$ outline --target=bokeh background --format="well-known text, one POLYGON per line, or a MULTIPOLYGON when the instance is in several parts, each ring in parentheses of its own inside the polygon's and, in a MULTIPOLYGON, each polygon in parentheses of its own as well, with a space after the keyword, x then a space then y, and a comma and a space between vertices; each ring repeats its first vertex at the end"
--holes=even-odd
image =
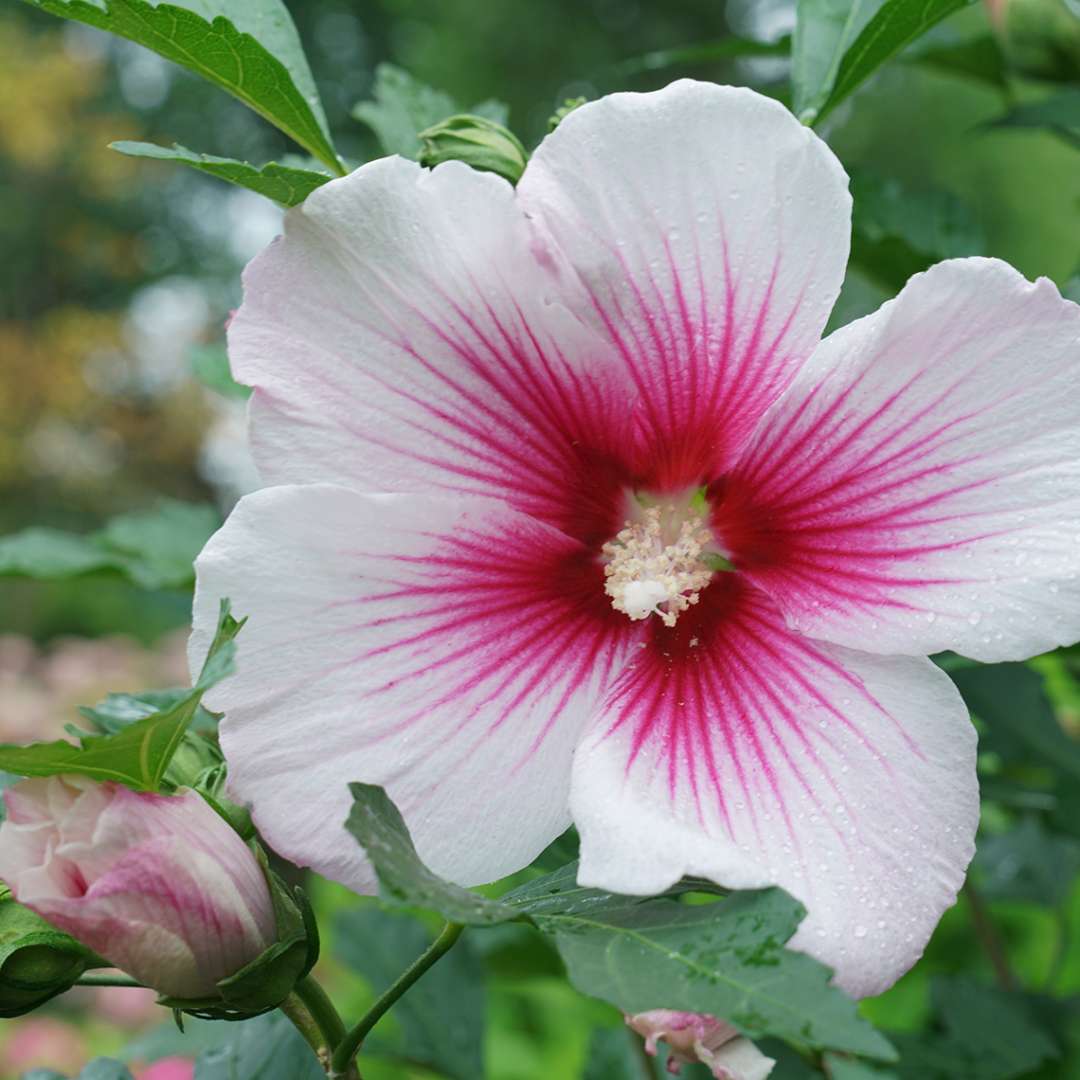
MULTIPOLYGON (((118 514, 143 511, 162 497, 208 505, 219 515, 256 482, 244 446, 243 395, 219 391, 224 323, 239 300, 239 269, 277 232, 281 211, 263 198, 178 166, 123 157, 106 147, 114 139, 142 139, 262 162, 289 152, 284 138, 235 101, 141 48, 6 0, 0 9, 0 537, 34 525, 89 533, 118 514)), ((832 325, 871 311, 914 271, 942 256, 983 253, 1006 258, 1029 276, 1047 275, 1080 300, 1080 6, 1071 0, 969 6, 884 70, 831 117, 822 131, 853 176, 856 204, 855 260, 832 325), (1055 127, 997 124, 1011 109, 1064 89, 1076 94, 1076 113, 1055 127)), ((291 7, 341 150, 356 163, 382 153, 371 131, 351 116, 352 105, 371 96, 377 64, 391 62, 463 104, 497 98, 509 104, 511 125, 529 146, 541 139, 552 111, 566 99, 621 89, 652 89, 684 74, 785 93, 788 62, 781 57, 719 59, 711 45, 732 34, 773 42, 792 30, 794 4, 772 0, 363 0, 294 0, 291 7)), ((184 683, 183 645, 191 600, 186 589, 144 589, 102 572, 49 582, 0 575, 0 741, 55 737, 76 708, 109 692, 184 683)), ((1034 872, 1023 857, 1040 839, 1015 841, 987 870, 992 882, 977 912, 966 899, 947 915, 923 963, 891 992, 863 1006, 874 1021, 892 1030, 917 1031, 931 1013, 931 978, 963 970, 993 981, 1003 951, 1012 978, 1068 1001, 1080 993, 1080 847, 1064 830, 1034 872)), ((479 958, 489 982, 488 1069, 494 1080, 559 1080, 583 1075, 594 1027, 615 1029, 620 1018, 566 988, 553 956, 496 937, 479 958)), ((0 1078, 40 1065, 74 1073, 93 1054, 110 1053, 163 1018, 139 991, 73 991, 29 1019, 0 1022, 0 1078)), ((1074 731, 1080 711, 1073 656, 1066 652, 1040 662, 1062 730, 1074 731)), ((190 1077, 191 1045, 153 1039, 129 1053, 147 1080, 190 1077)), ((345 960, 329 961, 328 979, 347 1000, 362 1003, 371 989, 345 960)), ((999 840, 1044 819, 992 805, 987 827, 999 840)), ((1075 1052, 1032 1071, 1031 1076, 1080 1076, 1075 1052)), ((347 903, 334 889, 318 889, 317 900, 328 912, 347 903)))

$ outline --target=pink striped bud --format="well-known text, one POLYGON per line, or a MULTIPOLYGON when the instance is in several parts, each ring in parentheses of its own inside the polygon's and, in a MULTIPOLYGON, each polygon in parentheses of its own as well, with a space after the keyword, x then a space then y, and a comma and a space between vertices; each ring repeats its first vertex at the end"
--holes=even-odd
POLYGON ((170 796, 136 792, 114 783, 98 784, 79 776, 27 779, 4 792, 9 817, 0 828, 0 875, 20 902, 133 976, 171 998, 197 999, 217 996, 217 984, 263 953, 276 939, 275 915, 266 877, 254 854, 220 816, 193 790, 170 796))

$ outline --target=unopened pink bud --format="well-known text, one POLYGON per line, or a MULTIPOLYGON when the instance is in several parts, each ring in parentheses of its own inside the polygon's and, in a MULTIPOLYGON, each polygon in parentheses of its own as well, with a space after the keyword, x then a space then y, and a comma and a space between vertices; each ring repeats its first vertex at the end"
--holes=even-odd
POLYGON ((677 1074, 683 1064, 701 1063, 709 1067, 716 1080, 766 1080, 776 1062, 763 1054, 732 1025, 709 1015, 669 1010, 652 1010, 626 1017, 627 1025, 644 1038, 647 1051, 655 1056, 658 1040, 666 1043, 670 1051, 667 1066, 670 1073, 677 1074))
POLYGON ((167 996, 190 999, 215 996, 217 982, 234 973, 274 943, 276 932, 274 912, 264 872, 245 843, 196 792, 188 791, 172 796, 135 792, 115 783, 97 784, 80 776, 29 779, 5 791, 8 818, 0 828, 0 878, 9 885, 16 899, 123 970, 167 996))

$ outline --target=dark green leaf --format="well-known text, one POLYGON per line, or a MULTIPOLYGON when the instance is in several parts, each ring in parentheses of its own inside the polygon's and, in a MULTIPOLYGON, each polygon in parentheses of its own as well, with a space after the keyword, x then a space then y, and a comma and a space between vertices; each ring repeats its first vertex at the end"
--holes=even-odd
POLYGON ((532 916, 540 929, 554 935, 573 984, 584 993, 600 997, 629 1014, 659 1008, 705 1013, 728 1019, 751 1037, 770 1034, 816 1048, 845 1050, 891 1060, 895 1056, 888 1042, 858 1015, 854 1003, 829 983, 829 970, 807 956, 783 948, 805 913, 801 905, 779 889, 738 893, 714 904, 687 905, 663 899, 642 902, 571 914, 543 913, 532 916))
MULTIPOLYGON (((581 1080, 642 1080, 645 1074, 643 1061, 635 1044, 637 1037, 627 1028, 599 1028, 594 1031, 590 1040, 586 1068, 581 1080)), ((663 1052, 650 1061, 654 1080, 665 1080, 669 1075, 663 1064, 664 1056, 663 1052)))
POLYGON ((537 856, 531 865, 536 869, 544 871, 554 871, 577 859, 580 843, 576 828, 572 826, 555 840, 537 856))
POLYGON ((68 534, 54 529, 32 528, 0 539, 0 575, 20 576, 46 580, 64 579, 101 571, 119 573, 145 588, 179 588, 191 586, 194 577, 193 562, 203 545, 221 522, 213 507, 161 499, 153 510, 136 512, 113 519, 99 532, 83 535, 68 534))
POLYGON ((112 149, 129 156, 176 162, 261 194, 287 207, 301 204, 311 192, 332 178, 326 173, 282 165, 272 162, 259 167, 243 161, 193 152, 177 144, 170 148, 144 142, 120 141, 109 144, 112 149))
POLYGON ((450 921, 467 924, 488 925, 512 920, 521 914, 515 908, 487 898, 439 878, 421 862, 399 811, 380 786, 355 783, 349 785, 354 801, 346 826, 364 849, 378 875, 381 895, 390 902, 438 911, 450 921))
POLYGON ((854 203, 852 260, 855 265, 893 292, 898 291, 910 276, 943 259, 982 254, 986 248, 983 230, 968 205, 952 193, 941 190, 914 191, 905 188, 894 178, 884 179, 865 172, 855 172, 851 178, 854 203))
POLYGON ((24 0, 39 9, 61 17, 80 21, 141 44, 233 94, 336 172, 340 171, 313 79, 294 26, 282 0, 188 0, 181 6, 144 0, 24 0))
POLYGON ((763 42, 732 36, 713 41, 659 50, 625 60, 616 65, 612 71, 614 77, 623 78, 647 72, 656 71, 678 66, 693 66, 739 57, 783 57, 790 53, 792 46, 790 37, 785 36, 774 42, 763 42))
POLYGON ((969 4, 973 0, 887 0, 867 24, 844 55, 831 92, 814 117, 802 116, 804 122, 819 122, 858 87, 883 64, 942 20, 969 4))
POLYGON ((196 1060, 193 1080, 326 1080, 326 1074, 312 1051, 297 1031, 281 1013, 275 1012, 254 1019, 222 1025, 231 1036, 226 1047, 203 1052, 196 1060))
POLYGON ((986 33, 968 39, 923 49, 910 58, 914 62, 948 74, 958 75, 984 82, 1000 90, 1006 90, 1009 84, 1008 68, 997 37, 992 33, 986 33))
POLYGON ((807 123, 813 122, 834 87, 844 55, 868 22, 881 7, 885 0, 796 0, 796 22, 792 44, 792 71, 793 111, 798 118, 807 123))
POLYGON ((999 750, 1006 761, 1033 760, 1051 765, 1080 779, 1080 743, 1066 734, 1059 723, 1044 690, 1042 676, 1020 662, 991 665, 974 665, 953 670, 950 674, 971 710, 987 727, 986 745, 999 750))
POLYGON ((1025 995, 1001 991, 959 978, 938 977, 934 980, 932 995, 941 1030, 917 1036, 898 1036, 896 1040, 901 1050, 901 1060, 896 1070, 903 1080, 1009 1080, 1026 1075, 1040 1063, 1059 1057, 1059 1051, 1047 1032, 1033 1021, 1025 995))
POLYGON ((200 346, 193 350, 191 356, 192 372, 202 384, 228 398, 245 400, 251 396, 251 388, 236 382, 232 374, 226 349, 223 344, 200 346))
POLYGON ((1080 844, 1073 838, 1048 832, 1036 817, 1027 817, 1011 831, 982 838, 973 867, 980 874, 979 891, 987 899, 1016 900, 1051 905, 1058 905, 1068 896, 1080 866, 1080 844))
POLYGON ((390 64, 383 63, 377 66, 372 101, 360 102, 353 107, 352 116, 372 129, 386 154, 397 154, 414 160, 419 156, 421 145, 418 133, 457 113, 469 112, 504 126, 507 121, 507 107, 498 101, 485 101, 465 110, 449 95, 421 83, 405 71, 390 64))
POLYGON ((897 1074, 891 1070, 881 1069, 866 1062, 854 1058, 832 1054, 827 1054, 824 1060, 826 1075, 832 1080, 896 1080, 897 1074))
MULTIPOLYGON (((484 970, 466 935, 452 950, 394 1005, 392 1014, 402 1029, 400 1041, 396 1044, 401 1057, 431 1066, 457 1080, 472 1080, 484 1076, 483 1053, 485 1013, 484 970)), ((379 994, 430 944, 430 936, 422 924, 406 914, 386 912, 370 905, 340 913, 336 928, 339 958, 369 981, 379 994)))
POLYGON ((1080 148, 1080 87, 1070 87, 1040 101, 1021 104, 1014 107, 1002 117, 995 121, 993 126, 1004 128, 1024 128, 1045 129, 1057 135, 1071 145, 1080 148))
POLYGON ((107 735, 84 735, 78 745, 63 740, 22 746, 0 745, 0 769, 24 776, 44 776, 72 773, 88 776, 101 781, 116 781, 140 790, 154 791, 159 789, 169 765, 195 716, 204 690, 232 672, 235 653, 234 639, 241 626, 229 615, 227 604, 223 604, 218 630, 197 683, 186 695, 164 708, 107 735))

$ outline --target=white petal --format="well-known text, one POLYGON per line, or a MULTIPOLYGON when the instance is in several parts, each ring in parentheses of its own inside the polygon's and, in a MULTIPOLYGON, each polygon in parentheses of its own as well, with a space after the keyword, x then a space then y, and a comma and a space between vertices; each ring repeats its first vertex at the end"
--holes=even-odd
POLYGON ((720 1080, 765 1080, 771 1073, 776 1062, 764 1054, 748 1039, 740 1037, 729 1041, 713 1052, 704 1047, 699 1053, 700 1058, 712 1071, 714 1076, 720 1080))
POLYGON ((657 453, 686 454, 688 450, 710 449, 716 467, 722 468, 816 344, 843 280, 849 247, 850 205, 846 175, 827 145, 777 102, 749 90, 683 80, 655 93, 616 93, 573 111, 535 152, 518 186, 519 199, 553 236, 580 276, 589 315, 617 347, 643 396, 641 422, 657 442, 657 453))
POLYGON ((945 262, 912 279, 896 299, 827 339, 763 423, 728 483, 718 518, 736 562, 780 604, 791 626, 812 636, 884 653, 929 653, 949 648, 986 662, 1022 658, 1080 639, 1080 307, 1063 300, 1046 278, 1032 284, 1002 261, 971 259, 945 262))
POLYGON ((788 632, 768 598, 725 575, 668 635, 660 632, 614 686, 574 759, 570 809, 582 835, 580 883, 627 893, 653 894, 692 873, 738 889, 779 884, 804 903, 809 912, 792 942, 836 969, 839 984, 859 997, 883 990, 915 962, 944 910, 953 902, 971 855, 978 814, 974 731, 959 695, 946 676, 924 658, 882 657, 810 641, 788 632), (719 586, 728 594, 709 597, 719 586))
POLYGON ((329 485, 268 488, 244 498, 198 559, 192 661, 204 656, 221 597, 230 597, 235 615, 249 617, 238 639, 238 671, 207 696, 210 707, 227 712, 221 730, 234 797, 253 806, 255 822, 273 847, 292 860, 359 889, 371 887, 371 874, 357 844, 344 830, 352 780, 382 784, 401 808, 421 855, 435 871, 467 884, 494 879, 527 863, 568 824, 567 795, 572 750, 598 697, 598 685, 617 658, 613 643, 627 621, 612 610, 602 591, 602 571, 581 544, 494 501, 413 495, 363 495, 329 485))
POLYGON ((430 172, 409 161, 391 157, 367 164, 346 177, 326 184, 286 216, 284 235, 248 266, 243 304, 229 327, 230 353, 238 379, 256 388, 252 401, 252 440, 258 466, 266 483, 334 482, 365 491, 453 491, 497 496, 565 528, 567 479, 610 456, 627 440, 632 389, 610 348, 558 303, 558 276, 504 180, 451 161, 430 172))

